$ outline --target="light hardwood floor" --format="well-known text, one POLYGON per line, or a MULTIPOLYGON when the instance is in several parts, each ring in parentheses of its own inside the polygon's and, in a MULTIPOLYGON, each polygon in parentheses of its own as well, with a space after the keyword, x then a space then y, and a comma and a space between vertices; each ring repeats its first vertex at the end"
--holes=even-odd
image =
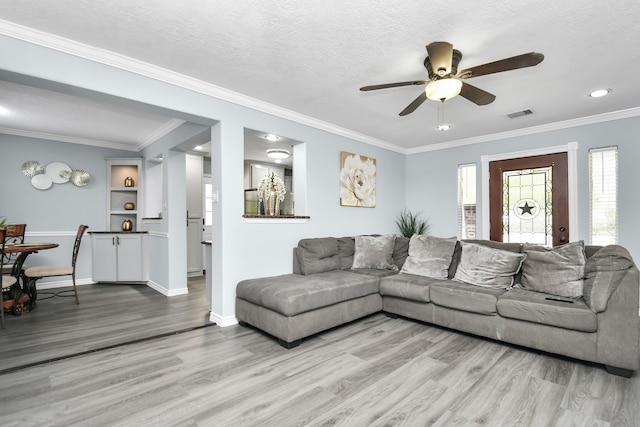
MULTIPOLYGON (((251 328, 211 326, 150 339, 0 374, 0 425, 174 426, 411 426, 640 426, 640 380, 637 372, 630 380, 608 374, 602 367, 519 348, 404 319, 393 319, 377 314, 304 340, 301 346, 286 351, 275 340, 251 328)), ((184 305, 171 299, 149 302, 165 307, 166 313, 184 312, 184 305)), ((123 323, 129 319, 131 309, 123 312, 123 323)))

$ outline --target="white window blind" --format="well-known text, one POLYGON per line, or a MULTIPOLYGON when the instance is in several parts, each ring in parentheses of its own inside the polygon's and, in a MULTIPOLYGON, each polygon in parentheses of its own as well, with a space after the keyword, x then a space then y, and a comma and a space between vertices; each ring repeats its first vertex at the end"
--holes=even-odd
POLYGON ((458 166, 458 219, 459 237, 462 239, 472 239, 476 238, 476 164, 467 164, 458 166))
POLYGON ((617 147, 608 147, 604 148, 589 150, 590 203, 590 228, 591 244, 598 245, 616 244, 618 240, 618 211, 617 207, 618 193, 618 152, 617 147))

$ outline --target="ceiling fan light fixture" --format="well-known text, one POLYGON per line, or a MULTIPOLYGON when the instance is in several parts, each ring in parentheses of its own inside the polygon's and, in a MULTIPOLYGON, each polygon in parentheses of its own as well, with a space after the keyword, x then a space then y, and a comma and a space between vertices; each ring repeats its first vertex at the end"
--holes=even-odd
POLYGON ((287 150, 281 149, 268 149, 267 151, 266 149, 267 156, 274 159, 285 159, 289 157, 291 153, 287 150))
POLYGON ((425 92, 428 99, 439 101, 445 101, 456 96, 461 92, 462 86, 462 81, 452 78, 447 78, 445 79, 433 80, 428 83, 425 88, 425 92))

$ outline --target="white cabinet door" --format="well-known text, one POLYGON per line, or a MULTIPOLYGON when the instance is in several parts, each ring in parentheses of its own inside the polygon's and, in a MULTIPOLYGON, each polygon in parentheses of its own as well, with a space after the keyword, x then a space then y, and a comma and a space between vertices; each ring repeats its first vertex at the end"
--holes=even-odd
POLYGON ((92 279, 97 282, 112 282, 117 280, 116 234, 92 234, 92 279))
POLYGON ((92 279, 96 282, 142 282, 147 281, 148 264, 146 260, 145 245, 145 235, 140 233, 131 234, 121 233, 93 233, 92 238, 92 279))
POLYGON ((142 235, 138 234, 117 234, 117 240, 117 281, 126 282, 136 282, 145 280, 143 268, 142 255, 143 251, 142 244, 142 235))

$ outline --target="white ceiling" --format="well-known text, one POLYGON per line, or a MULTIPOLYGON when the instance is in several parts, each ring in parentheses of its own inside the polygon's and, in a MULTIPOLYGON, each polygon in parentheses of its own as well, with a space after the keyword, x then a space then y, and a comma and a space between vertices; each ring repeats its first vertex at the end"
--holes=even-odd
MULTIPOLYGON (((640 86, 635 71, 640 68, 640 3, 636 0, 605 2, 570 0, 501 0, 442 2, 387 0, 330 0, 307 2, 292 0, 183 1, 151 0, 68 0, 57 2, 0 0, 0 34, 28 34, 33 30, 54 44, 67 45, 72 41, 97 48, 96 55, 116 54, 133 64, 146 63, 186 78, 236 93, 236 102, 271 111, 278 110, 316 126, 406 152, 504 136, 640 114, 640 86), (494 103, 480 107, 459 96, 444 103, 444 118, 453 128, 446 132, 436 131, 439 102, 427 101, 408 117, 397 116, 419 94, 423 87, 410 86, 369 92, 358 91, 360 86, 428 78, 423 64, 427 43, 446 39, 464 54, 459 70, 534 50, 546 55, 539 66, 474 78, 466 81, 497 96, 494 103), (594 99, 587 94, 598 87, 612 89, 610 96, 594 99), (527 109, 534 111, 531 115, 509 120, 505 115, 527 109)), ((0 115, 0 133, 28 132, 61 136, 75 142, 111 141, 136 150, 182 123, 174 118, 23 87, 10 82, 0 84, 0 106, 17 113, 0 115)))

